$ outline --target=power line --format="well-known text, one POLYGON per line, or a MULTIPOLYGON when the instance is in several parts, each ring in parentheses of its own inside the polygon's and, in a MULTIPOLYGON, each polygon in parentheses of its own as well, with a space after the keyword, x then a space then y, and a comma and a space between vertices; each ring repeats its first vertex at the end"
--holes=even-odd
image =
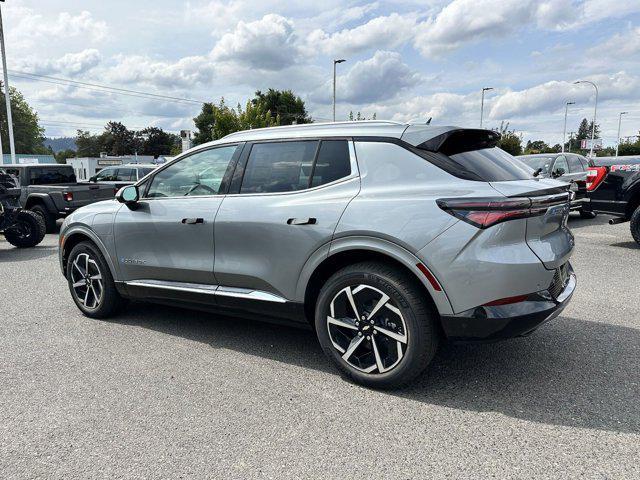
POLYGON ((9 69, 12 77, 16 77, 53 84, 62 85, 94 91, 124 95, 141 98, 171 101, 182 103, 189 103, 201 105, 208 102, 189 98, 179 97, 127 89, 100 84, 44 75, 9 69))

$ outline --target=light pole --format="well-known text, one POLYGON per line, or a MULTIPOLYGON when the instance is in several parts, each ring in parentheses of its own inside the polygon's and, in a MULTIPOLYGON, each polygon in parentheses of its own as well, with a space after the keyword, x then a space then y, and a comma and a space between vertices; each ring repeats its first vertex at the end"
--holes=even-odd
POLYGON ((630 113, 625 111, 626 112, 620 112, 619 117, 618 129, 617 138, 616 151, 615 155, 617 158, 618 154, 620 141, 621 121, 622 115, 630 113))
POLYGON ((568 106, 571 105, 575 104, 575 102, 566 102, 565 107, 564 125, 563 134, 562 153, 564 153, 564 147, 566 139, 566 130, 567 122, 568 106))
POLYGON ((571 145, 575 132, 570 132, 569 135, 568 149, 568 153, 571 153, 571 145))
MULTIPOLYGON (((1 10, 1 5, 0 7, 0 49, 2 57, 3 70, 4 74, 5 94, 5 98, 7 114, 7 118, 9 138, 11 158, 11 163, 16 164, 16 157, 15 152, 14 137, 12 117, 9 85, 8 80, 8 74, 6 60, 6 55, 4 39, 3 26, 1 10)), ((4 0, 0 0, 0 2, 4 2, 4 0)))
POLYGON ((342 63, 346 61, 345 59, 334 59, 333 62, 333 122, 337 121, 336 120, 336 65, 340 63, 342 63))
POLYGON ((595 98, 594 111, 592 130, 591 142, 590 155, 589 153, 590 158, 593 158, 594 142, 595 137, 596 117, 597 112, 598 94, 598 89, 597 85, 593 82, 586 80, 579 80, 574 82, 574 84, 586 83, 591 85, 594 87, 596 94, 595 98))
POLYGON ((481 106, 480 126, 481 129, 483 125, 483 116, 484 102, 485 92, 491 90, 493 90, 493 87, 485 87, 482 89, 481 106))

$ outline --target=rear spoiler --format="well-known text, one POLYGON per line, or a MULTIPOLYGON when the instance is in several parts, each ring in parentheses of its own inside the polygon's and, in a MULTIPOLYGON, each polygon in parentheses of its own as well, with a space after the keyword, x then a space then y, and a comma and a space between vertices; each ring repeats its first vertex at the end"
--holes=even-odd
POLYGON ((455 128, 457 127, 423 128, 419 130, 407 131, 403 134, 402 139, 412 144, 419 149, 437 153, 441 153, 449 156, 469 151, 495 147, 500 139, 502 134, 491 130, 455 128))

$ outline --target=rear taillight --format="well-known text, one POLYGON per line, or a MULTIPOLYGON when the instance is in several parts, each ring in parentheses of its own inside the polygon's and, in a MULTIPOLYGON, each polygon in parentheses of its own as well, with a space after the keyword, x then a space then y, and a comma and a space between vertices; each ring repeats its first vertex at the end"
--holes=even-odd
POLYGON ((607 167, 591 167, 587 170, 587 174, 586 183, 587 191, 594 191, 603 180, 607 174, 607 167))
POLYGON ((523 302, 530 296, 528 295, 517 295, 519 296, 508 297, 492 301, 485 304, 482 306, 499 306, 506 305, 523 302))
POLYGON ((73 201, 73 192, 63 192, 63 197, 65 201, 69 202, 73 201))
POLYGON ((542 215, 551 207, 568 203, 571 199, 571 193, 566 193, 536 197, 492 198, 470 198, 440 199, 436 201, 440 208, 453 216, 479 228, 485 229, 502 222, 542 215))

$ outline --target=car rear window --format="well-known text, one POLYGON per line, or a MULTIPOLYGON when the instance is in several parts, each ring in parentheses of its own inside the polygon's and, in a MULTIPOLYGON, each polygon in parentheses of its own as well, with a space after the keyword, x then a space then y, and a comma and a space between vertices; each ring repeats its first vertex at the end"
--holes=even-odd
POLYGON ((76 178, 72 167, 51 167, 49 168, 35 168, 29 169, 29 181, 30 185, 48 185, 70 183, 76 183, 76 178))
POLYGON ((532 172, 529 167, 505 151, 497 147, 493 147, 457 153, 449 156, 439 153, 421 151, 421 156, 438 166, 450 174, 463 179, 488 182, 497 181, 511 181, 528 179, 532 178, 532 172))

